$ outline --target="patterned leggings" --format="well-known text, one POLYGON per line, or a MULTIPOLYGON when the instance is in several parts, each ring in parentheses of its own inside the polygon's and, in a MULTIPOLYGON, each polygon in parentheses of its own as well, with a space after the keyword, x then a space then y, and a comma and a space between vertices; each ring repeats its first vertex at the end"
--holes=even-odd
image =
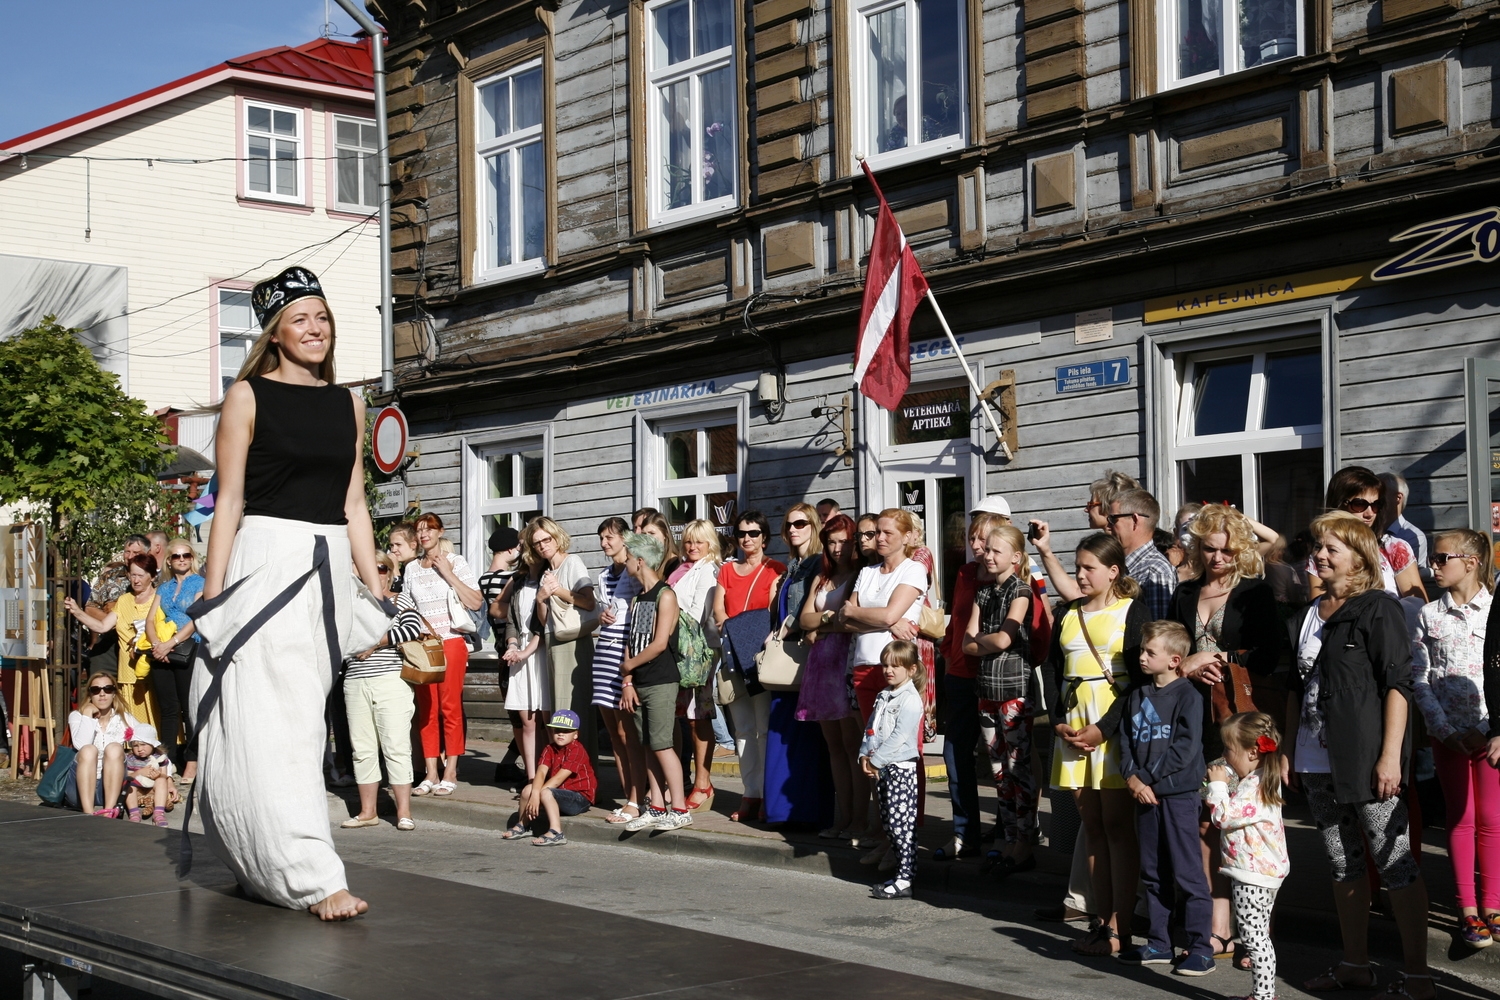
POLYGON ((1003 829, 1006 844, 1034 843, 1037 829, 1037 811, 1038 791, 1031 767, 1033 721, 1028 703, 1023 697, 1002 702, 980 700, 980 732, 988 748, 992 773, 997 789, 999 826, 1003 829))
POLYGON ((1245 945, 1252 963, 1254 989, 1253 1000, 1276 1000, 1276 954, 1269 932, 1269 923, 1278 889, 1234 880, 1232 884, 1232 903, 1240 940, 1245 945))
POLYGON ((1365 840, 1369 842, 1375 864, 1387 889, 1398 890, 1414 884, 1420 873, 1410 848, 1408 814, 1404 792, 1387 800, 1341 805, 1336 799, 1331 775, 1324 773, 1302 773, 1300 777, 1316 826, 1323 839, 1334 882, 1354 882, 1366 877, 1365 840))
POLYGON ((882 823, 896 852, 898 865, 894 878, 908 882, 912 880, 916 862, 917 777, 915 766, 909 762, 897 762, 886 765, 878 771, 877 788, 880 802, 882 823))

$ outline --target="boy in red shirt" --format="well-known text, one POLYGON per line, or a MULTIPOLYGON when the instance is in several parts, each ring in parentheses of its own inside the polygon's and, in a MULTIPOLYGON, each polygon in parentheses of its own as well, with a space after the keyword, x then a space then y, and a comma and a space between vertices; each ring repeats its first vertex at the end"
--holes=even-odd
POLYGON ((561 830, 560 817, 586 813, 592 807, 597 787, 597 780, 585 749, 577 742, 580 720, 575 711, 561 710, 554 713, 547 725, 551 732, 551 743, 544 748, 533 782, 522 789, 518 823, 502 836, 507 840, 521 839, 530 832, 530 825, 544 810, 548 823, 547 833, 532 839, 533 846, 556 846, 568 843, 561 830))

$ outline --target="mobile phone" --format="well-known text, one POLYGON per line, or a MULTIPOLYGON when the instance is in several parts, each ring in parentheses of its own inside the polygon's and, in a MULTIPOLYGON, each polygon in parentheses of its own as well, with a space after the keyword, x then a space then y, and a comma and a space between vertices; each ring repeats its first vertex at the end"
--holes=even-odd
POLYGON ((1037 541, 1041 536, 1039 526, 1036 522, 1031 522, 1028 528, 1026 536, 1029 541, 1037 541))

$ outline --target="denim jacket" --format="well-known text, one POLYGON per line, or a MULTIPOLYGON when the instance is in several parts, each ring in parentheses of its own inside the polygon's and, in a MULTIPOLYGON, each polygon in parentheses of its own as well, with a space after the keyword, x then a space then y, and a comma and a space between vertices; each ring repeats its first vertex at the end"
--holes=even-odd
POLYGON ((869 756, 872 767, 879 769, 893 763, 917 759, 920 754, 918 743, 922 730, 923 700, 912 681, 908 680, 896 689, 886 688, 879 693, 860 749, 860 756, 869 756))

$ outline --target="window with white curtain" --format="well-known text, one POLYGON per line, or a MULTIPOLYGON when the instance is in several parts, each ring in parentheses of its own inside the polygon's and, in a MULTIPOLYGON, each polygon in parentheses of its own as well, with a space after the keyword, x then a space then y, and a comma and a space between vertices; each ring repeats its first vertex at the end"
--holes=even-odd
POLYGON ((301 165, 303 136, 302 113, 299 109, 245 101, 245 181, 247 196, 294 202, 302 202, 301 165))
POLYGON ((660 0, 647 5, 648 133, 647 190, 653 224, 731 209, 737 204, 737 109, 734 62, 734 0, 660 0))
POLYGON ((365 212, 376 210, 379 204, 378 173, 378 133, 375 121, 334 116, 336 158, 335 165, 336 208, 350 211, 365 212))
POLYGON ((1302 4, 1295 0, 1160 0, 1159 19, 1162 78, 1168 87, 1212 79, 1304 53, 1302 4))
POLYGON ((475 147, 480 188, 477 275, 482 280, 541 269, 545 264, 547 212, 544 122, 543 68, 537 59, 477 83, 475 147))
POLYGON ((964 0, 876 0, 856 5, 853 19, 855 67, 853 91, 855 99, 855 153, 862 153, 873 163, 917 158, 963 147, 966 134, 966 37, 964 0))
POLYGON ((255 322, 250 291, 225 288, 217 288, 217 328, 219 344, 218 357, 218 391, 221 397, 233 382, 244 363, 250 350, 261 331, 255 322))

